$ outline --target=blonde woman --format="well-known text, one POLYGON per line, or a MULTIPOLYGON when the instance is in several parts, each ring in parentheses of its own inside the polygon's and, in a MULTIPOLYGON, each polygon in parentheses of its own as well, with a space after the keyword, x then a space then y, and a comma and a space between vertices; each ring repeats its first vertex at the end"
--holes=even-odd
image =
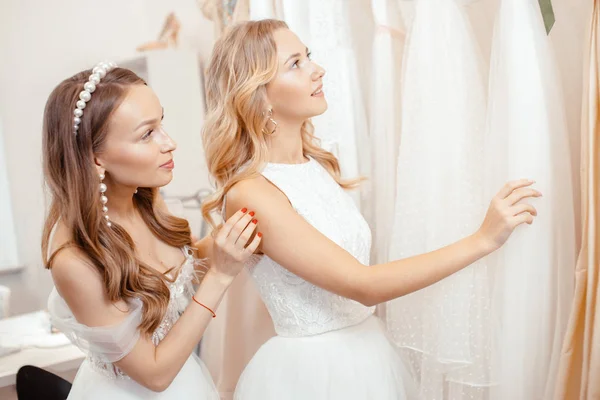
POLYGON ((450 275, 499 248, 518 225, 532 223, 537 210, 522 200, 540 195, 527 180, 507 183, 493 199, 480 229, 458 242, 428 254, 369 267, 371 231, 346 191, 360 182, 341 179, 337 158, 319 147, 312 133, 310 118, 325 112, 327 105, 322 79, 326 71, 311 60, 309 50, 282 21, 264 20, 244 23, 231 28, 216 44, 208 70, 207 83, 208 118, 204 130, 204 144, 209 169, 217 184, 217 194, 203 206, 205 215, 223 209, 229 217, 244 203, 261 214, 264 237, 259 249, 263 254, 252 256, 248 267, 271 314, 278 335, 262 346, 246 368, 237 385, 235 398, 241 400, 294 400, 405 399, 413 396, 411 378, 386 336, 381 323, 373 314, 375 305, 421 289, 450 275))
POLYGON ((260 242, 260 232, 249 240, 258 227, 253 213, 245 208, 237 211, 217 234, 213 244, 211 239, 192 244, 188 222, 169 214, 158 194, 158 188, 171 182, 174 166, 173 155, 176 145, 162 127, 163 109, 154 92, 134 73, 110 63, 101 63, 95 69, 83 71, 65 80, 56 87, 48 99, 44 115, 43 148, 45 177, 52 200, 44 230, 42 246, 45 266, 50 269, 55 286, 48 303, 53 323, 87 354, 79 370, 68 399, 105 400, 163 399, 217 400, 219 396, 206 369, 193 352, 229 285, 260 242), (210 267, 199 261, 197 257, 211 257, 210 267), (196 291, 191 284, 196 278, 202 278, 196 291), (193 245, 201 249, 198 255, 193 245))

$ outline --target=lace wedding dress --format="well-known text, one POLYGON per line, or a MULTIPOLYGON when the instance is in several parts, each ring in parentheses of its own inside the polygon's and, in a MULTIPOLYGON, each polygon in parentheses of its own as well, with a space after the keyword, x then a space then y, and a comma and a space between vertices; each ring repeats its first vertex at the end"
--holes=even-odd
MULTIPOLYGON (((63 333, 87 355, 76 375, 68 399, 73 400, 135 400, 140 399, 173 400, 187 399, 194 400, 219 400, 219 396, 204 365, 194 353, 190 356, 169 387, 164 392, 153 392, 133 380, 113 364, 127 355, 134 347, 140 336, 138 326, 141 320, 142 306, 141 301, 133 301, 130 305, 130 314, 117 325, 101 327, 89 327, 79 323, 75 318, 65 302, 54 287, 49 297, 48 307, 53 325, 63 333)), ((156 346, 166 336, 188 304, 194 292, 192 282, 194 275, 194 265, 197 261, 188 248, 184 248, 185 260, 176 279, 169 287, 171 294, 170 301, 165 315, 161 323, 152 335, 152 341, 156 346)))
MULTIPOLYGON (((362 400, 367 399, 388 400, 409 399, 412 380, 398 354, 386 336, 380 320, 373 315, 374 307, 368 307, 318 287, 290 272, 267 256, 253 256, 249 263, 248 268, 272 317, 277 335, 262 346, 247 366, 238 383, 234 398, 240 400, 362 400)), ((311 159, 304 164, 268 164, 261 173, 285 194, 298 214, 327 237, 352 255, 363 264, 368 265, 371 243, 370 229, 351 198, 316 160, 311 159)))

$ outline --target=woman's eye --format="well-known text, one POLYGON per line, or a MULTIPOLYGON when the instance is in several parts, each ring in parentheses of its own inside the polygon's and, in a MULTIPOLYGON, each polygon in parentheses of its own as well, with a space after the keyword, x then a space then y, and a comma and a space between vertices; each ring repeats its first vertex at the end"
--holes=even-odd
POLYGON ((149 131, 145 133, 142 137, 143 140, 148 139, 152 134, 154 130, 149 130, 149 131))

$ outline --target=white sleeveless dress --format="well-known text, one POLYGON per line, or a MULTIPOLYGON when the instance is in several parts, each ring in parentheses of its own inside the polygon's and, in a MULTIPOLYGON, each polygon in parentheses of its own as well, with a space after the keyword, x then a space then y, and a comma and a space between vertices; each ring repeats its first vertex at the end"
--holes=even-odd
MULTIPOLYGON (((219 396, 208 372, 201 360, 194 353, 190 356, 169 387, 164 392, 153 392, 133 380, 117 367, 113 363, 123 358, 132 350, 139 338, 140 334, 138 327, 141 320, 142 307, 141 300, 131 302, 129 315, 117 325, 102 327, 88 327, 77 322, 66 303, 54 288, 49 296, 48 307, 53 325, 63 333, 87 355, 79 369, 72 386, 68 399, 73 400, 83 399, 90 400, 135 400, 140 399, 167 400, 173 399, 218 400, 219 396)), ((195 272, 194 265, 197 261, 188 247, 183 248, 186 258, 175 281, 170 284, 170 302, 163 320, 152 336, 152 340, 156 346, 165 337, 187 306, 194 292, 192 281, 195 272)))
MULTIPOLYGON (((413 398, 407 394, 412 380, 398 354, 388 339, 382 323, 373 315, 374 309, 320 288, 300 278, 266 256, 253 256, 249 263, 249 271, 256 284, 273 320, 277 336, 269 340, 261 347, 247 366, 238 383, 234 398, 240 400, 359 400, 392 400, 413 398)), ((262 174, 285 194, 296 211, 309 223, 364 264, 368 266, 371 243, 370 229, 351 198, 316 160, 311 159, 304 164, 267 164, 262 174)))

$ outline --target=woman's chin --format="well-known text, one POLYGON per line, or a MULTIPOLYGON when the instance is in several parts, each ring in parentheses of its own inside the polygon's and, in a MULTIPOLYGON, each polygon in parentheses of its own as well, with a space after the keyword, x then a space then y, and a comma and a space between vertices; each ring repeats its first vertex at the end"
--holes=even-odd
POLYGON ((146 184, 140 187, 158 188, 161 188, 169 184, 173 179, 173 171, 171 170, 164 170, 159 174, 163 176, 157 176, 153 181, 146 184))
POLYGON ((327 111, 328 107, 328 106, 327 102, 323 99, 323 104, 318 107, 316 107, 312 116, 310 117, 315 117, 323 114, 327 111))

